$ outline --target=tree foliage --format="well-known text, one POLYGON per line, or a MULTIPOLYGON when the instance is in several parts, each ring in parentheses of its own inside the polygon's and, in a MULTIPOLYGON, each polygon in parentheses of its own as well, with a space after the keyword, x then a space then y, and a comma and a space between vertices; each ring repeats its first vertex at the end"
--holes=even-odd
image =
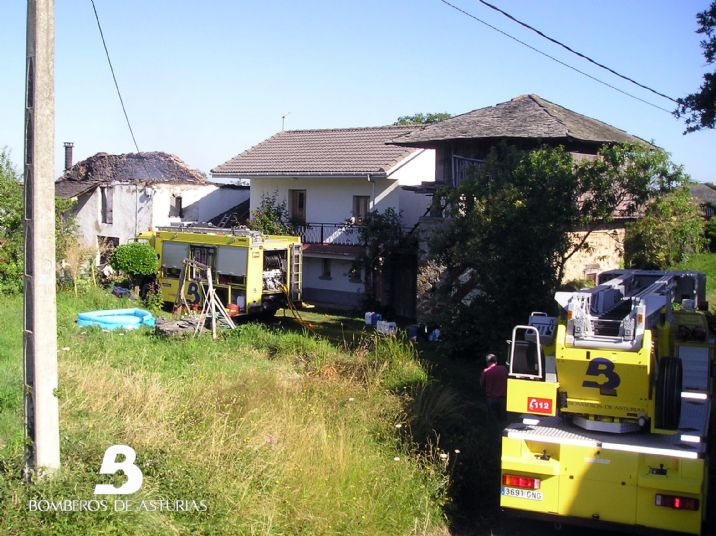
MULTIPOLYGON (((678 106, 674 113, 677 117, 686 116, 686 133, 697 131, 703 128, 714 128, 716 124, 716 71, 703 74, 703 82, 698 92, 677 100, 678 106)), ((700 26, 696 33, 704 34, 705 38, 700 42, 707 64, 712 65, 716 60, 716 0, 705 10, 697 14, 697 20, 700 26)))
POLYGON ((296 226, 291 222, 285 201, 278 201, 278 191, 271 194, 264 194, 258 207, 252 211, 250 220, 248 223, 249 228, 259 231, 265 234, 276 235, 296 235, 297 231, 296 226))
POLYGON ((588 247, 588 237, 594 230, 612 221, 616 213, 638 211, 654 197, 675 187, 685 180, 680 168, 673 166, 664 152, 645 146, 623 145, 602 148, 597 158, 575 162, 571 154, 560 147, 525 152, 501 144, 492 150, 471 180, 443 193, 447 198, 445 227, 433 235, 431 250, 435 259, 446 267, 448 276, 438 290, 442 312, 439 318, 450 352, 464 354, 479 350, 500 351, 513 325, 524 322, 531 311, 551 309, 553 293, 561 282, 565 264, 572 255, 588 247))
POLYGON ((408 125, 421 125, 432 124, 452 117, 451 114, 444 112, 438 113, 418 113, 406 116, 400 116, 393 124, 397 126, 408 125))
MULTIPOLYGON (((24 258, 24 187, 19 174, 15 168, 6 149, 1 149, 0 154, 0 293, 12 293, 21 291, 23 286, 24 258)), ((66 252, 76 233, 76 226, 72 211, 75 202, 55 197, 55 219, 56 259, 63 259, 66 252)))
POLYGON ((22 290, 23 260, 23 188, 17 172, 11 162, 7 151, 3 149, 0 153, 0 293, 14 293, 22 290))
POLYGON ((706 244, 704 233, 705 223, 699 207, 693 200, 688 189, 684 186, 653 200, 646 209, 643 217, 628 226, 625 241, 625 265, 629 267, 651 269, 668 269, 687 260, 690 256, 700 253, 706 244))
POLYGON ((158 266, 158 261, 156 253, 148 243, 134 242, 120 245, 114 249, 111 260, 111 267, 118 270, 134 278, 144 276, 150 276, 156 273, 158 266))
POLYGON ((380 300, 378 284, 385 267, 390 265, 395 256, 403 251, 406 245, 406 237, 401 225, 400 214, 390 207, 383 212, 372 211, 367 214, 358 229, 360 243, 364 246, 364 250, 353 266, 354 270, 363 270, 365 278, 366 307, 371 308, 379 305, 380 300))

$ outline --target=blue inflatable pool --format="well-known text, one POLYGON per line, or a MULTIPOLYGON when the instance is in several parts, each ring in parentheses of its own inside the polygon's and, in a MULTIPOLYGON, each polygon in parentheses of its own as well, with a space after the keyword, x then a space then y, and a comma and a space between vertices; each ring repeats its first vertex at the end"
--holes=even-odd
POLYGON ((79 313, 77 322, 79 326, 98 326, 103 329, 111 330, 120 328, 127 329, 135 329, 141 326, 155 327, 155 319, 149 311, 135 308, 133 309, 120 309, 96 311, 79 313))

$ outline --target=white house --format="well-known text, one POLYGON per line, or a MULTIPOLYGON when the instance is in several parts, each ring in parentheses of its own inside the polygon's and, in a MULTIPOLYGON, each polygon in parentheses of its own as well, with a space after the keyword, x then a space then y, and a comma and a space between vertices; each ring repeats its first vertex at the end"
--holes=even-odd
POLYGON ((248 187, 211 184, 197 171, 190 168, 178 157, 160 152, 114 155, 99 153, 70 167, 71 157, 66 159, 66 170, 55 184, 56 193, 59 197, 76 199, 75 215, 80 237, 87 246, 100 248, 104 244, 114 246, 130 241, 140 232, 149 228, 185 222, 205 222, 249 199, 248 187))
POLYGON ((386 141, 408 133, 416 127, 388 126, 384 127, 283 131, 210 170, 214 179, 250 179, 250 204, 252 212, 266 196, 276 196, 279 202, 285 202, 292 222, 298 224, 304 245, 303 293, 306 300, 328 304, 354 307, 358 305, 364 290, 363 277, 353 269, 353 262, 361 254, 357 227, 369 211, 383 212, 390 207, 401 214, 402 225, 409 231, 429 209, 430 198, 409 189, 435 179, 435 158, 433 149, 418 149, 387 145, 386 141))

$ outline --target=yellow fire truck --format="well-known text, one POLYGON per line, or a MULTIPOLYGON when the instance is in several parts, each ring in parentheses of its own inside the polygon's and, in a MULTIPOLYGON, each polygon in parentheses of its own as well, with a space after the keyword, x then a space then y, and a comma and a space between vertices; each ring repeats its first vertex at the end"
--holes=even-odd
POLYGON ((707 446, 714 364, 714 338, 707 323, 704 273, 615 270, 600 274, 595 288, 555 294, 562 313, 556 318, 533 312, 528 325, 513 328, 506 409, 523 415, 521 421, 510 425, 503 431, 501 463, 501 505, 505 510, 566 523, 629 526, 633 531, 641 528, 700 534, 705 517, 708 486, 707 446))
POLYGON ((269 235, 243 228, 224 229, 211 227, 171 226, 141 233, 137 239, 146 240, 155 250, 161 263, 158 278, 162 300, 172 304, 179 304, 178 293, 183 294, 183 300, 191 307, 201 308, 204 299, 206 271, 195 269, 196 262, 209 268, 215 293, 226 309, 234 316, 254 315, 271 316, 279 308, 287 305, 288 301, 298 303, 301 299, 302 277, 302 253, 300 237, 269 235), (185 264, 185 260, 197 261, 185 264))

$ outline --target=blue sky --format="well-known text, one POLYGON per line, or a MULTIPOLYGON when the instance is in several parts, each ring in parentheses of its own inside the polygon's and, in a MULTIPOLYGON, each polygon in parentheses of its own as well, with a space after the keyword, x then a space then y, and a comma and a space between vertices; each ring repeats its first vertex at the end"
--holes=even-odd
MULTIPOLYGON (((222 1, 156 0, 95 0, 128 112, 141 150, 165 150, 204 172, 279 131, 284 113, 288 129, 390 125, 399 115, 444 111, 456 114, 506 101, 520 94, 535 93, 562 106, 606 122, 660 145, 696 180, 716 182, 716 130, 683 135, 684 122, 575 73, 510 40, 436 0, 304 0, 222 1)), ((708 6, 711 0, 492 0, 494 4, 600 62, 670 96, 681 97, 696 90, 706 69, 694 15, 708 6)), ((56 0, 56 167, 59 173, 63 162, 62 141, 75 142, 75 161, 99 152, 118 153, 134 151, 111 78, 89 0, 56 0)), ((9 146, 16 164, 22 161, 22 141, 26 3, 18 0, 0 2, 0 74, 0 147, 9 146)), ((450 0, 454 4, 551 55, 609 83, 670 110, 673 103, 612 76, 531 33, 474 0, 450 0)))

